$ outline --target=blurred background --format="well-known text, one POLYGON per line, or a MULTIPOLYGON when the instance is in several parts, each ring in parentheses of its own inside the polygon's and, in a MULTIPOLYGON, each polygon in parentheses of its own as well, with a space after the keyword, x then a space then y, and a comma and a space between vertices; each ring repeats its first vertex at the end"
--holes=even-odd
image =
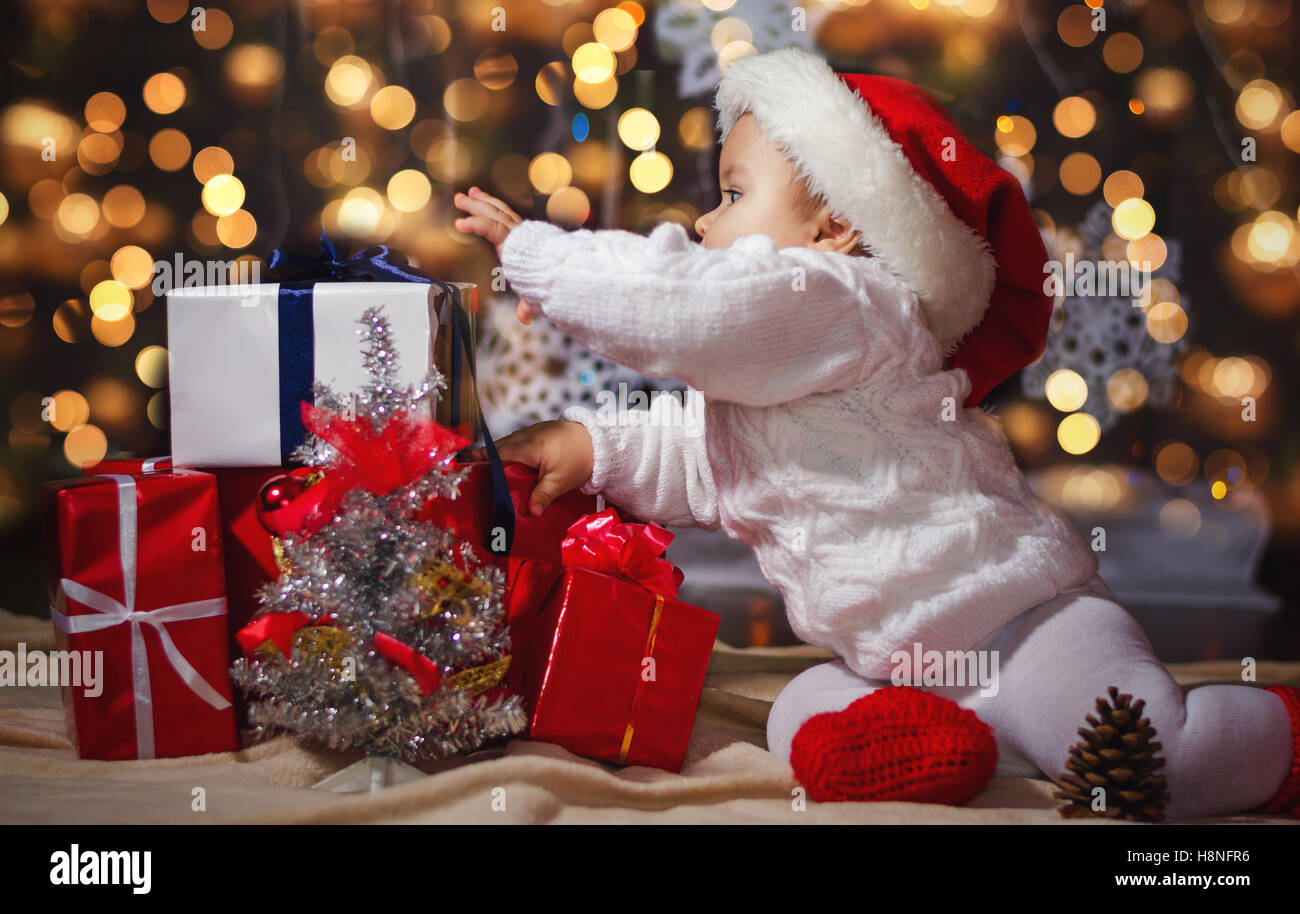
MULTIPOLYGON (((480 283, 479 378, 484 411, 496 437, 608 390, 681 388, 674 379, 646 378, 586 351, 543 319, 519 326, 509 294, 495 289, 491 246, 454 229, 451 195, 476 183, 528 216, 567 226, 645 231, 665 219, 688 226, 719 201, 712 93, 721 72, 740 57, 793 44, 821 52, 837 70, 898 75, 938 96, 974 143, 1020 178, 1054 258, 1149 264, 1154 280, 1139 302, 1078 285, 1061 293, 1046 354, 989 398, 1035 488, 1077 522, 1097 550, 1106 580, 1146 628, 1164 660, 1300 656, 1300 281, 1297 168, 1300 133, 1294 75, 1300 16, 1290 0, 807 0, 645 0, 237 0, 192 8, 175 0, 17 0, 6 22, 0 126, 0 607, 46 614, 38 483, 77 474, 106 456, 168 453, 166 311, 151 289, 155 261, 265 261, 276 246, 316 256, 322 227, 345 254, 385 242, 439 278, 480 283)), ((724 614, 720 638, 738 646, 791 643, 779 598, 747 550, 718 533, 677 529, 668 555, 687 571, 683 597, 724 614)))

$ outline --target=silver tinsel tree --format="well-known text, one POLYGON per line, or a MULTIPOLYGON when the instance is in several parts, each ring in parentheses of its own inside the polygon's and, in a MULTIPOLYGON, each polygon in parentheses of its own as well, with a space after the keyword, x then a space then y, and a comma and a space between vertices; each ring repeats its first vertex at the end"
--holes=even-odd
MULTIPOLYGON (((248 721, 255 738, 285 731, 324 747, 410 762, 472 751, 487 743, 524 733, 528 721, 519 696, 503 694, 491 701, 486 694, 499 684, 509 663, 510 640, 503 622, 503 574, 494 566, 480 563, 473 547, 422 516, 430 497, 454 498, 466 470, 451 471, 444 460, 422 476, 379 497, 360 485, 345 492, 332 519, 310 535, 287 533, 280 541, 282 575, 258 591, 261 607, 251 621, 273 614, 303 613, 312 620, 293 630, 289 657, 270 639, 232 665, 232 680, 248 697, 248 721), (389 660, 376 644, 387 636, 411 651, 403 666, 389 660), (427 675, 435 664, 440 682, 429 692, 407 668, 414 663, 427 675)), ((319 384, 314 390, 317 407, 370 423, 377 434, 404 410, 429 415, 427 401, 444 388, 443 376, 435 370, 416 389, 395 384, 397 355, 382 310, 371 307, 360 321, 366 370, 372 380, 348 399, 319 384)), ((325 478, 339 467, 340 452, 313 433, 293 457, 307 466, 322 467, 325 478)))

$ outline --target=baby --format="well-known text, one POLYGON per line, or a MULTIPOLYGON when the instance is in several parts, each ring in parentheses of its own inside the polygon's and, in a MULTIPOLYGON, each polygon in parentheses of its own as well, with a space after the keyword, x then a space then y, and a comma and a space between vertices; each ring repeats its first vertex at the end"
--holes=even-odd
POLYGON ((685 411, 629 410, 618 423, 579 405, 500 440, 500 456, 539 468, 529 508, 535 514, 569 489, 600 493, 644 520, 722 530, 753 548, 765 577, 781 590, 794 634, 838 657, 797 675, 774 701, 767 725, 768 744, 816 800, 966 801, 997 775, 1060 777, 1080 726, 1110 685, 1143 701, 1162 748, 1170 818, 1257 811, 1300 813, 1300 690, 1288 686, 1208 685, 1184 693, 1155 656, 1142 630, 1098 578, 1096 558, 1078 533, 1030 492, 996 423, 976 406, 989 390, 1041 354, 1053 303, 1043 290, 1046 251, 1018 182, 968 142, 932 97, 900 79, 835 72, 818 56, 792 48, 736 61, 719 84, 721 204, 696 222, 699 245, 676 223, 659 224, 647 237, 621 230, 569 230, 527 219, 476 187, 456 196, 457 227, 494 242, 524 322, 539 312, 592 351, 651 376, 679 378, 689 386, 685 411), (924 680, 912 660, 934 652, 973 651, 991 659, 992 682, 924 680))

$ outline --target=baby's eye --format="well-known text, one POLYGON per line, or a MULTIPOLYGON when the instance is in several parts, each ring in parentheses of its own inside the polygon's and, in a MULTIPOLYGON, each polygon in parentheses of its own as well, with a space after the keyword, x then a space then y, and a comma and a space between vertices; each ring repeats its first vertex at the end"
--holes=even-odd
MULTIPOLYGON (((741 191, 734 189, 723 190, 724 197, 731 195, 739 195, 741 191)), ((727 202, 733 203, 735 202, 735 198, 731 197, 727 202)))

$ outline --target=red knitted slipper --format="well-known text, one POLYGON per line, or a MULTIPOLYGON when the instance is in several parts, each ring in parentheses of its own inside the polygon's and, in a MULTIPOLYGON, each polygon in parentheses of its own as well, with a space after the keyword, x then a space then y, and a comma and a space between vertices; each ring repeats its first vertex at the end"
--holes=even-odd
POLYGON ((1287 812, 1290 817, 1300 818, 1300 689, 1282 684, 1274 684, 1265 688, 1280 696, 1286 705, 1290 717, 1292 736, 1292 761, 1289 774, 1273 798, 1249 812, 1271 814, 1287 812))
POLYGON ((984 790, 996 770, 998 752, 992 730, 973 711, 959 707, 955 702, 911 686, 887 686, 858 699, 841 711, 817 714, 803 723, 793 739, 790 761, 796 777, 814 801, 907 801, 956 805, 965 802, 984 790))

